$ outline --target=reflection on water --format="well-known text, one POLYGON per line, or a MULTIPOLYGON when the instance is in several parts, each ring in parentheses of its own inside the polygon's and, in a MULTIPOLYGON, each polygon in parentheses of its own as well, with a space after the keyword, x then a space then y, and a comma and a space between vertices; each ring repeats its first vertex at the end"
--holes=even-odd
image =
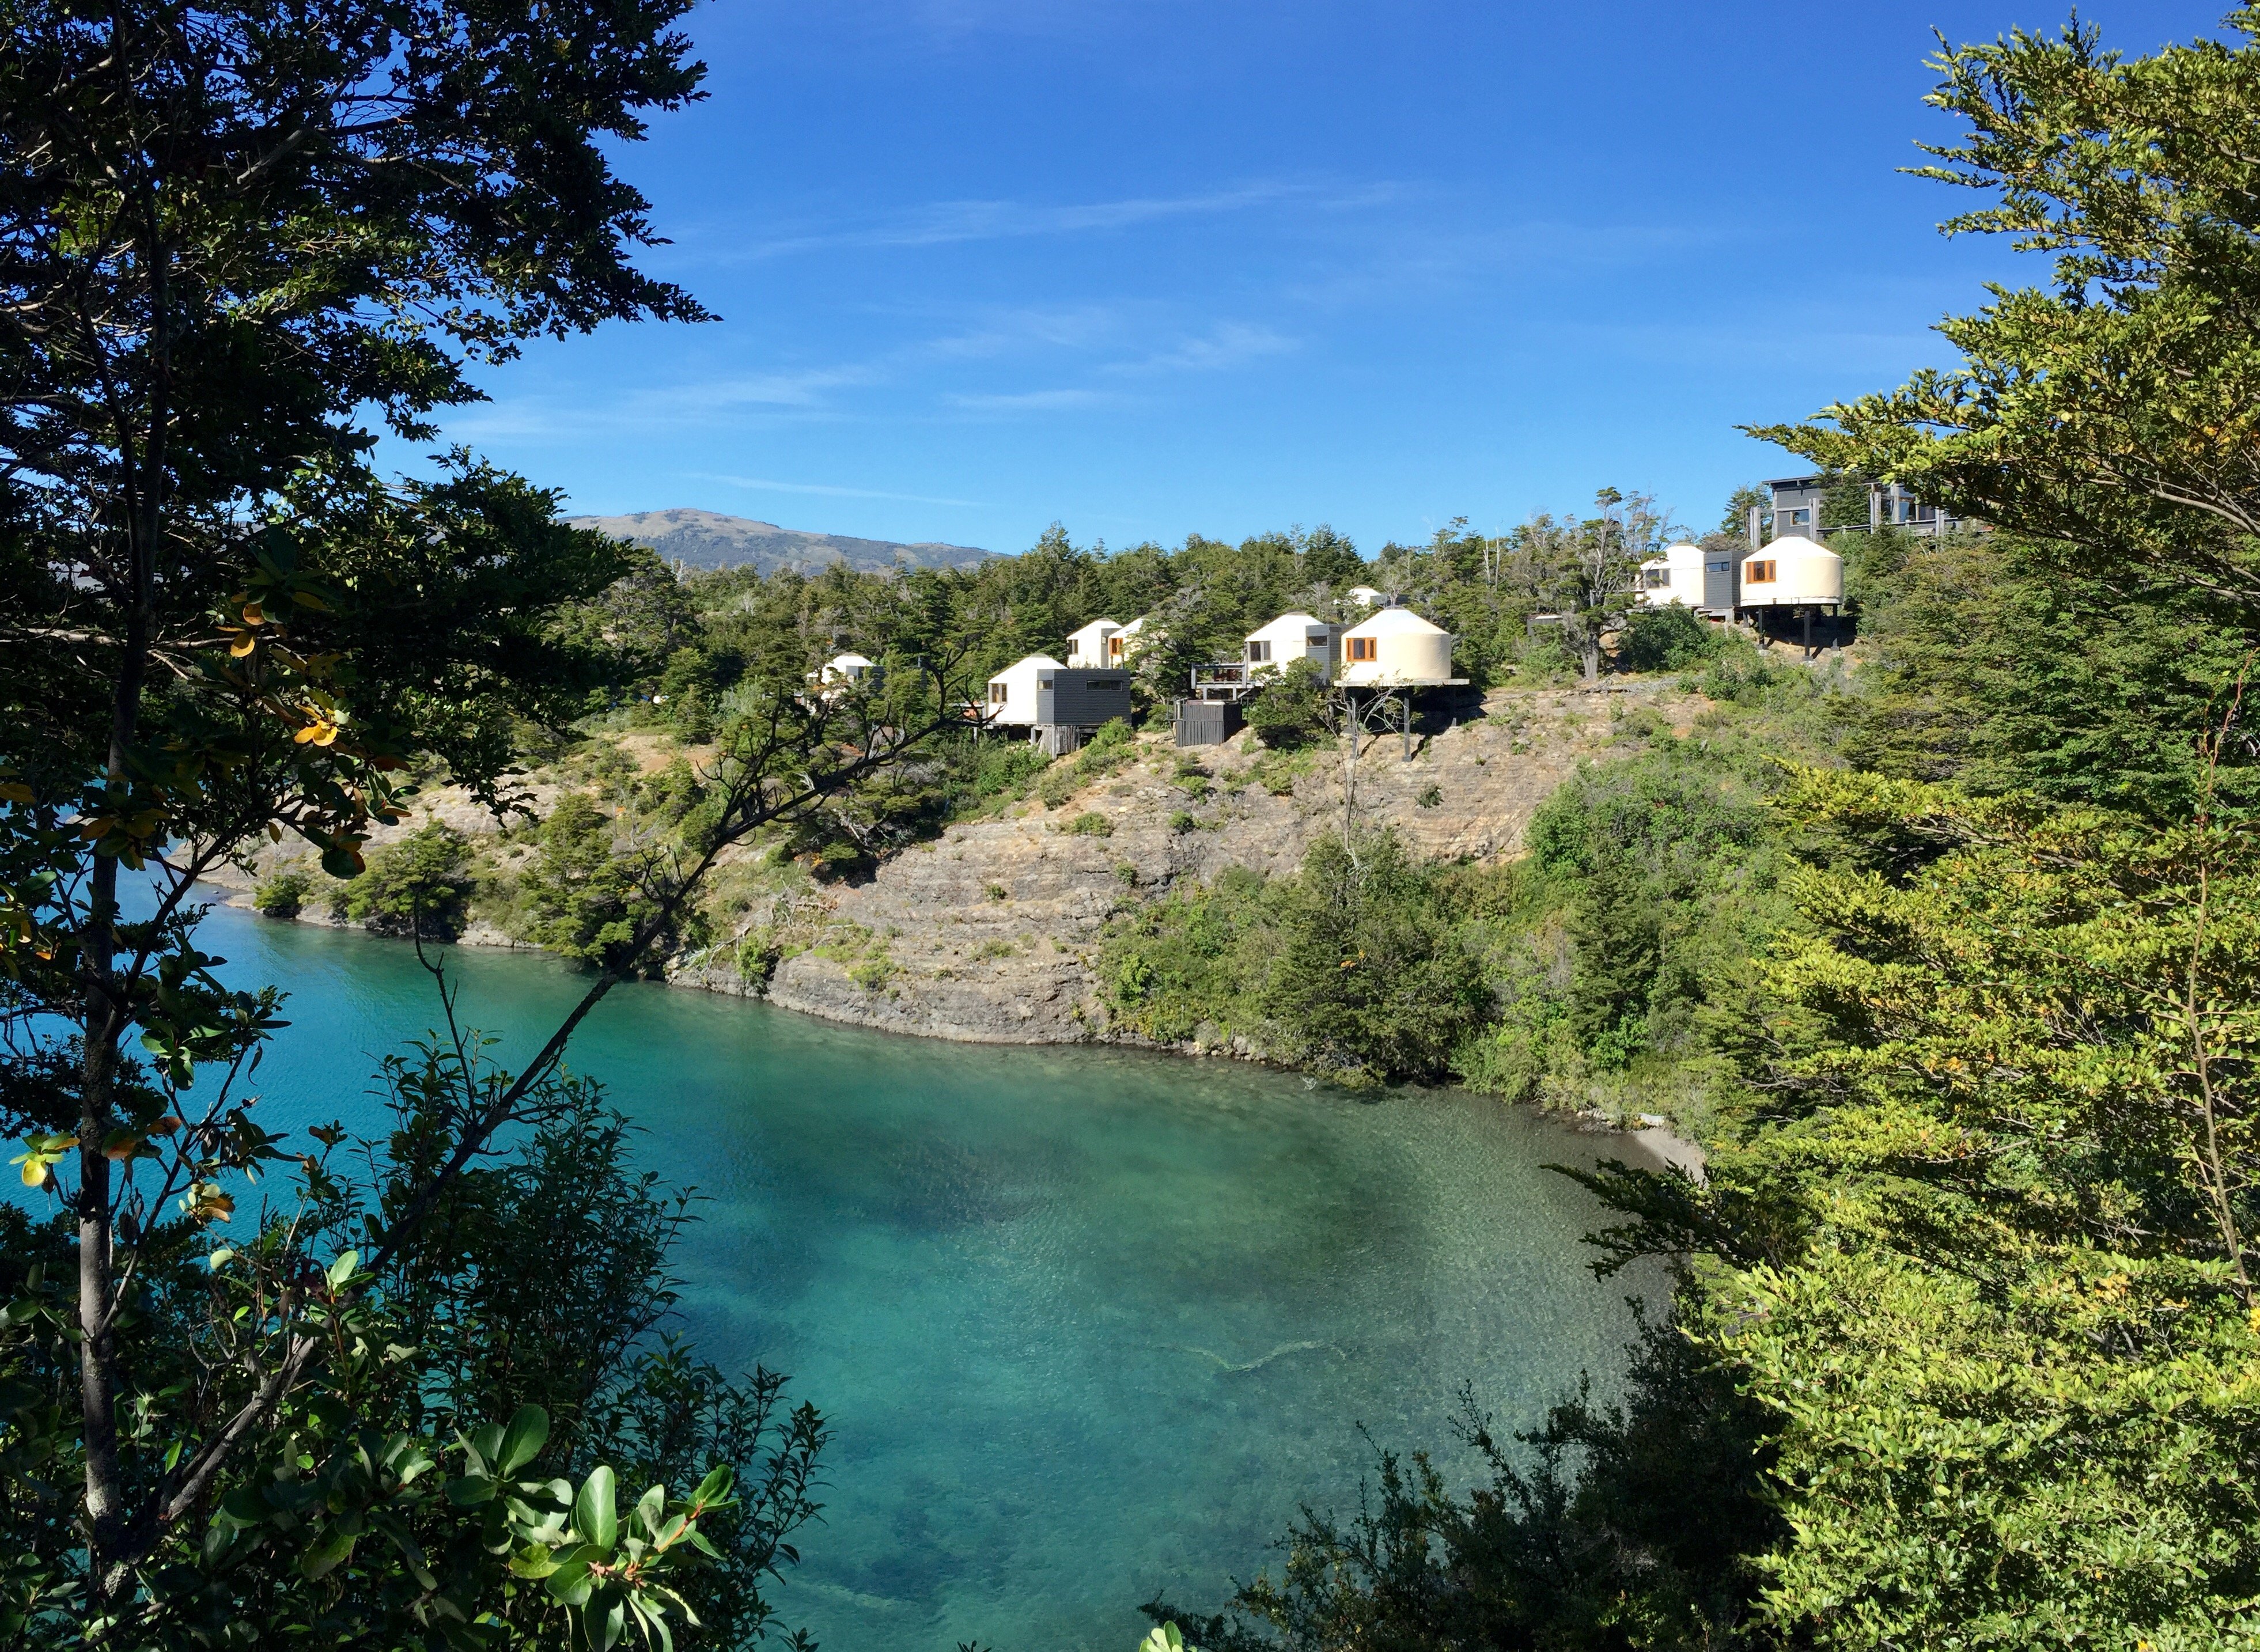
MULTIPOLYGON (((778 1592, 784 1616, 840 1652, 934 1652, 976 1637, 1006 1652, 1126 1651, 1143 1631, 1134 1605, 1162 1588, 1191 1604, 1221 1601, 1232 1574, 1252 1575, 1299 1501, 1345 1498, 1367 1465, 1357 1424, 1383 1445, 1433 1446, 1457 1470, 1446 1423, 1463 1381, 1503 1420, 1528 1418, 1586 1368, 1605 1380, 1619 1368, 1626 1284, 1593 1281, 1577 1242, 1592 1214, 1583 1191, 1541 1165, 1633 1148, 1583 1139, 1531 1116, 1455 1092, 1362 1101, 1242 1066, 1102 1051, 950 1046, 838 1028, 760 1005, 647 986, 619 989, 583 1028, 571 1057, 643 1126, 647 1162, 708 1199, 681 1264, 688 1327, 708 1358, 783 1370, 833 1421, 826 1523, 803 1538, 805 1563, 778 1592)), ((219 912, 205 933, 235 979, 286 985, 291 1021, 258 1076, 268 1128, 369 1117, 374 1059, 433 1025, 436 999, 406 947, 219 912)), ((456 952, 467 1022, 505 1035, 504 1058, 531 1051, 579 990, 576 976, 550 959, 456 952)))

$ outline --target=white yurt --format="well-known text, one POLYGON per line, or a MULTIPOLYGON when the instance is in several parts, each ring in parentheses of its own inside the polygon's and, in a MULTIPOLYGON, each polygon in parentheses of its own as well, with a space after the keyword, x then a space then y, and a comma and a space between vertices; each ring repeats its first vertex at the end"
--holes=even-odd
POLYGON ((1071 669, 1099 669, 1119 662, 1119 650, 1110 651, 1110 644, 1125 628, 1110 619, 1099 619, 1069 634, 1067 640, 1067 664, 1071 669))
POLYGON ((1440 685, 1456 682, 1450 670, 1454 636, 1407 608, 1393 607, 1382 609, 1344 633, 1341 640, 1343 662, 1337 681, 1348 687, 1382 687, 1440 685))
POLYGON ((1042 670, 1064 669, 1060 662, 1045 654, 1030 654, 989 678, 984 716, 991 724, 1012 726, 1032 727, 1037 723, 1038 673, 1042 670))
POLYGON ((1634 597, 1641 607, 1659 608, 1677 604, 1695 609, 1704 606, 1705 554, 1697 544, 1682 542, 1667 547, 1663 554, 1641 563, 1634 597))
POLYGON ((862 683, 870 677, 876 663, 868 657, 856 653, 848 652, 835 655, 823 665, 817 675, 820 684, 827 686, 862 683))
POLYGON ((1383 593, 1377 588, 1367 585, 1357 585, 1350 588, 1345 595, 1347 601, 1370 609, 1379 606, 1383 601, 1383 593))
POLYGON ((1277 618, 1245 637, 1243 656, 1251 677, 1283 670, 1298 659, 1308 659, 1316 666, 1322 679, 1332 680, 1336 659, 1336 640, 1343 629, 1305 612, 1290 611, 1277 618))
POLYGON ((1809 539, 1792 534, 1774 540, 1745 557, 1741 565, 1739 605, 1742 608, 1836 606, 1843 602, 1843 566, 1841 557, 1809 539))

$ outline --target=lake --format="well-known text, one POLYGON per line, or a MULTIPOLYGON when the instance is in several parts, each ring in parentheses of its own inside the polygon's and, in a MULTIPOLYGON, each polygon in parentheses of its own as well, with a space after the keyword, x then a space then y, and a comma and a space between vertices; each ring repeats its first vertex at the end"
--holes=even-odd
MULTIPOLYGON (((1505 1422, 1530 1420, 1587 1370, 1605 1392, 1621 1368, 1627 1283, 1594 1281, 1578 1238, 1595 1223, 1589 1196, 1542 1165, 1640 1151, 1460 1091, 1359 1098, 1246 1065, 1095 1049, 952 1046, 836 1026, 755 1004, 642 984, 618 989, 583 1027, 569 1058, 642 1126, 645 1162, 708 1199, 680 1260, 687 1330, 706 1358, 781 1370, 832 1421, 824 1522, 799 1537, 805 1562, 775 1591, 785 1625, 806 1625, 832 1652, 943 1652, 975 1638, 1004 1652, 1130 1652, 1145 1627, 1134 1607, 1155 1592, 1210 1610, 1260 1566, 1301 1500, 1348 1508, 1377 1445, 1433 1448, 1460 1484, 1470 1468, 1448 1429, 1463 1382, 1505 1422)), ((204 932, 233 981, 284 985, 290 1020, 257 1076, 263 1123, 293 1130, 333 1116, 370 1122, 375 1060, 437 1021, 433 987, 403 943, 265 920, 222 907, 204 932)), ((572 971, 541 956, 454 949, 465 1022, 504 1035, 504 1057, 530 1052, 580 990, 572 971)))

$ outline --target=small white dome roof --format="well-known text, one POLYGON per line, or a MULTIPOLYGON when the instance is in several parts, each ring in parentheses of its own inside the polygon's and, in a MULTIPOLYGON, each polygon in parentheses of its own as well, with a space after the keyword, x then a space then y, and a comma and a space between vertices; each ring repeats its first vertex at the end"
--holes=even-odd
POLYGON ((1746 554, 1744 560, 1790 556, 1821 559, 1833 562, 1841 562, 1841 557, 1817 542, 1800 535, 1787 535, 1776 538, 1756 551, 1746 554))
POLYGON ((1393 607, 1380 610, 1346 632, 1344 636, 1371 636, 1417 634, 1435 635, 1449 634, 1407 608, 1393 607))

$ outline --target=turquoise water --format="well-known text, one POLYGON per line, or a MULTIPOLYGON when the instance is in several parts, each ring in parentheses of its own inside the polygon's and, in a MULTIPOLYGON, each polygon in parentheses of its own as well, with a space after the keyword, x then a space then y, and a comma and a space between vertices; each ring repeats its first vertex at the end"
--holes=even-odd
MULTIPOLYGON (((837 1027, 756 1005, 641 985, 617 990, 583 1027, 571 1057, 644 1126, 647 1162, 712 1201, 682 1261, 688 1327, 708 1358, 781 1369, 833 1421, 825 1523, 801 1538, 805 1562, 776 1592, 785 1623, 807 1625, 833 1652, 943 1652, 975 1637, 1005 1652, 1128 1652, 1144 1629, 1134 1608, 1158 1590, 1190 1605, 1220 1605, 1233 1575, 1252 1576, 1301 1499, 1347 1507, 1370 1459, 1356 1426, 1382 1445, 1443 1447, 1462 1382, 1505 1420, 1529 1419, 1586 1368, 1605 1384, 1620 1367, 1626 1284, 1594 1282, 1577 1241, 1593 1219, 1588 1198, 1541 1164, 1634 1151, 1462 1093, 1404 1094, 1370 1103, 1240 1065, 1115 1052, 952 1046, 837 1027)), ((265 1124, 291 1129, 338 1115, 367 1119, 374 1061, 435 1021, 433 987, 401 943, 264 921, 223 908, 204 932, 232 977, 286 986, 291 1020, 257 1076, 265 1124)), ((456 951, 466 1022, 510 1034, 504 1055, 531 1049, 579 991, 569 971, 541 957, 456 951)))

